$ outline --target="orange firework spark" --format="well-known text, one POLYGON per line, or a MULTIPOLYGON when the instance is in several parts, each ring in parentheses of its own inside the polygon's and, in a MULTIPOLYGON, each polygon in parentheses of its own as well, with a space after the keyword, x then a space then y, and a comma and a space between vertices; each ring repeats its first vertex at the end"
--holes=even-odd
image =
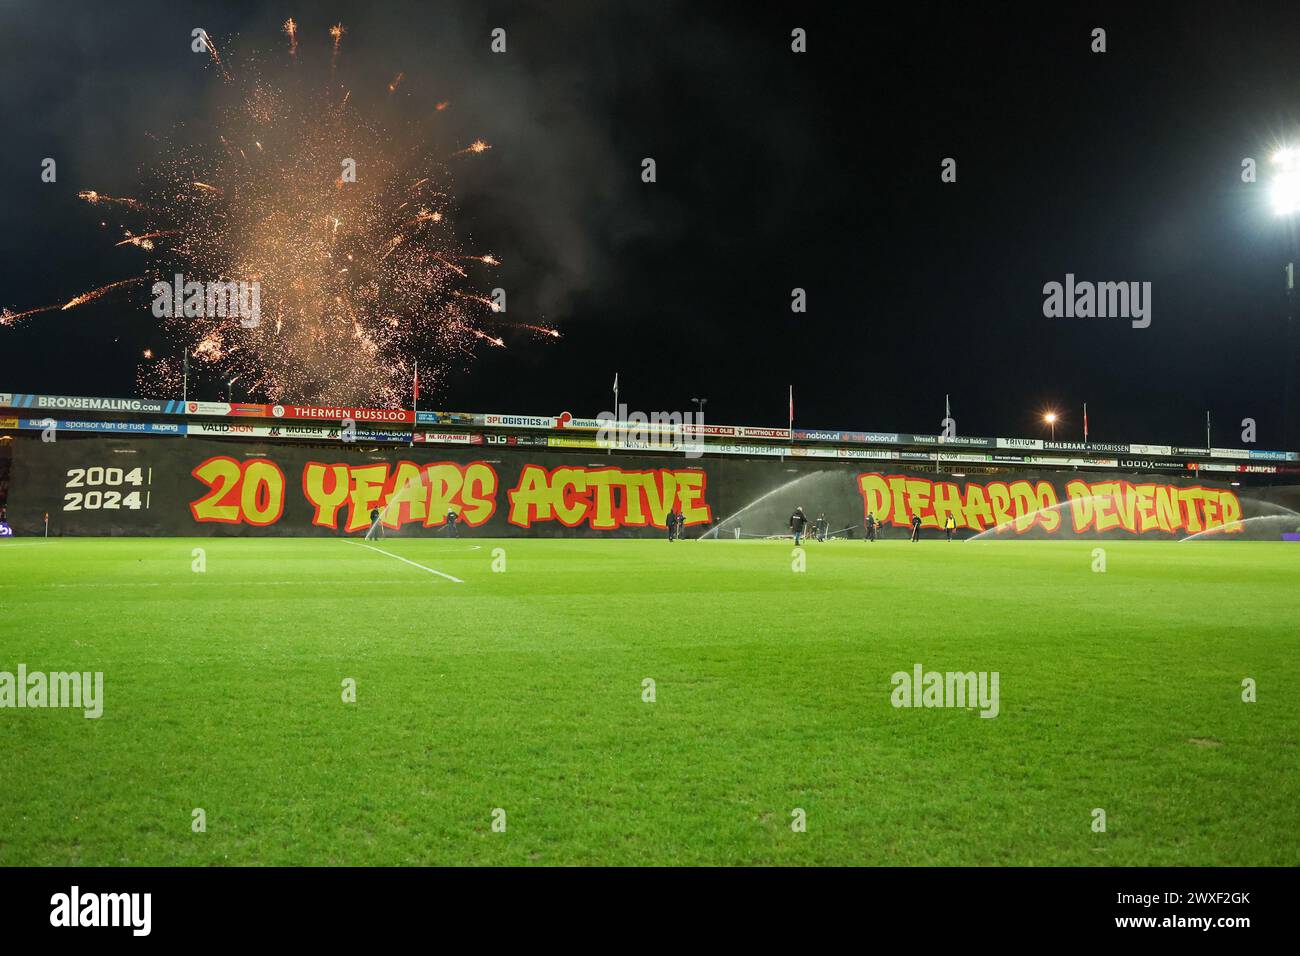
POLYGON ((337 54, 340 47, 342 35, 347 31, 340 22, 329 28, 329 34, 333 40, 333 53, 337 54))
POLYGON ((115 244, 119 247, 130 244, 148 250, 153 250, 153 245, 151 240, 161 237, 180 234, 181 230, 160 230, 140 235, 132 235, 128 234, 127 238, 115 244))
POLYGON ((215 186, 203 182, 195 181, 190 183, 191 186, 198 189, 220 194, 222 190, 215 186))
POLYGON ((477 139, 467 147, 458 151, 454 155, 460 155, 470 153, 478 154, 493 148, 481 139, 477 139))
POLYGON ((399 72, 394 79, 388 86, 389 94, 394 93, 403 80, 404 76, 404 72, 399 72))
POLYGON ((435 105, 435 110, 439 112, 443 111, 451 105, 449 101, 441 101, 435 105))
POLYGON ((297 47, 297 27, 295 22, 291 16, 283 25, 283 32, 289 37, 289 54, 292 56, 296 55, 297 47))
POLYGON ((469 331, 476 337, 486 341, 498 347, 504 348, 505 344, 502 338, 498 337, 492 337, 481 331, 470 327, 469 331))
POLYGON ((102 203, 114 203, 138 209, 142 208, 142 204, 138 201, 131 198, 107 196, 99 193, 93 190, 82 190, 77 193, 77 197, 93 204, 102 203))
POLYGON ((57 310, 61 307, 56 304, 35 308, 17 313, 15 313, 8 309, 0 310, 0 326, 13 326, 20 320, 36 314, 57 310))
POLYGON ((213 42, 205 30, 202 34, 204 43, 208 50, 214 62, 221 71, 224 79, 228 82, 231 81, 231 76, 227 71, 220 57, 214 42, 213 42))
POLYGON ((500 307, 489 298, 479 295, 463 293, 455 290, 453 294, 461 298, 476 302, 488 308, 494 312, 500 311, 500 307))
POLYGON ((99 298, 112 290, 143 281, 143 277, 135 277, 117 281, 75 297, 60 307, 63 312, 85 303, 99 298))

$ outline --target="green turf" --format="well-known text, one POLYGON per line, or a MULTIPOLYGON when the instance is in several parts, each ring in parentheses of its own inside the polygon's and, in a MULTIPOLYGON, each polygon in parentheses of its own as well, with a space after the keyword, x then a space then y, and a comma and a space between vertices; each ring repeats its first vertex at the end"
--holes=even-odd
POLYGON ((1183 865, 1300 863, 1300 587, 1300 545, 1235 542, 838 542, 807 547, 807 571, 793 573, 789 542, 401 539, 379 543, 385 550, 463 579, 462 585, 341 540, 219 539, 0 541, 0 670, 103 670, 106 712, 98 721, 71 710, 0 710, 0 864, 1055 864, 1183 865), (930 670, 999 671, 1001 713, 891 707, 891 675, 919 662, 930 670), (1241 702, 1244 677, 1258 681, 1258 703, 1241 702), (341 702, 342 679, 357 680, 357 703, 341 702), (191 571, 192 548, 206 548, 206 573, 191 571), (206 810, 207 833, 191 832, 193 808, 206 810), (492 573, 493 547, 506 549, 506 573, 492 573), (807 832, 791 832, 792 809, 806 810, 807 832), (1107 832, 1092 832, 1092 808, 1106 810, 1107 832), (1094 547, 1106 548, 1107 572, 1092 572, 1094 547), (492 832, 493 808, 506 810, 506 832, 492 832), (656 681, 656 702, 642 702, 645 677, 656 681))

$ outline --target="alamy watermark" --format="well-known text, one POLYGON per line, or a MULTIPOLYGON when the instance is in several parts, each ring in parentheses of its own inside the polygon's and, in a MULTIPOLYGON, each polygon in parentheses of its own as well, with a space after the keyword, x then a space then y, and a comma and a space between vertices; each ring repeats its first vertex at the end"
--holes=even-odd
POLYGON ((601 447, 637 450, 680 452, 687 458, 703 457, 705 428, 703 412, 656 411, 652 412, 630 411, 625 403, 620 403, 615 412, 603 411, 596 416, 600 424, 597 433, 597 441, 601 447))
POLYGON ((150 290, 153 296, 152 313, 156 318, 220 318, 239 316, 242 327, 255 329, 260 323, 260 283, 256 281, 187 281, 182 273, 176 273, 173 282, 161 281, 154 283, 150 290))
POLYGON ((924 671, 922 663, 916 663, 911 673, 900 671, 892 674, 891 683, 894 688, 890 696, 892 706, 896 708, 925 707, 980 708, 980 718, 996 718, 999 713, 999 672, 952 672, 924 671))
POLYGON ((52 927, 115 927, 130 928, 135 937, 149 936, 151 929, 151 892, 105 893, 81 892, 79 885, 72 885, 68 893, 57 893, 50 897, 51 910, 49 921, 52 927))
POLYGON ((1133 328, 1146 329, 1151 323, 1151 282, 1106 282, 1076 281, 1073 273, 1067 273, 1064 283, 1050 281, 1043 285, 1043 315, 1048 318, 1129 318, 1133 328))
POLYGON ((19 664, 16 673, 0 670, 0 708, 62 708, 83 709, 86 719, 97 719, 103 714, 103 672, 51 672, 33 671, 29 673, 25 664, 19 664))

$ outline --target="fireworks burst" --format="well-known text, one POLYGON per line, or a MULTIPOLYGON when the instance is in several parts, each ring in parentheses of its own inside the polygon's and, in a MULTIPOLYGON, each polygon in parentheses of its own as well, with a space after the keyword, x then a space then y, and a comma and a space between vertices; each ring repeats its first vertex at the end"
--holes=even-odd
MULTIPOLYGON (((202 141, 160 142, 163 158, 133 199, 84 190, 79 198, 133 218, 118 245, 138 249, 150 256, 144 275, 116 281, 57 304, 21 312, 0 311, 0 326, 43 312, 71 309, 128 286, 153 284, 153 306, 166 298, 156 285, 184 275, 186 300, 192 283, 256 283, 261 314, 251 323, 246 315, 175 315, 158 319, 179 354, 189 353, 193 371, 224 382, 239 377, 250 393, 268 400, 345 405, 369 403, 400 407, 409 390, 412 362, 417 358, 425 387, 435 386, 476 343, 505 348, 505 341, 478 328, 497 308, 475 284, 501 263, 495 255, 466 253, 454 229, 449 159, 491 149, 481 138, 449 155, 426 145, 438 137, 422 126, 393 133, 372 123, 332 77, 345 28, 339 23, 327 30, 332 42, 327 80, 311 93, 309 45, 299 51, 298 25, 291 19, 283 24, 295 80, 282 88, 251 70, 236 67, 207 40, 213 68, 230 84, 226 107, 205 124, 202 141)), ((141 389, 178 391, 179 361, 158 357, 140 368, 141 389)), ((392 93, 404 79, 399 71, 387 88, 392 93)))

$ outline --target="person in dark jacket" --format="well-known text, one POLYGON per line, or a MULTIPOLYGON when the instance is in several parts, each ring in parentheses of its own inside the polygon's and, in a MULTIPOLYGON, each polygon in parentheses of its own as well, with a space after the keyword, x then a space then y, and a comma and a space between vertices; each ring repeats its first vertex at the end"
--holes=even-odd
POLYGON ((684 513, 679 509, 676 514, 676 534, 679 539, 684 537, 684 526, 685 522, 684 513))
POLYGON ((829 523, 823 512, 819 514, 816 520, 816 537, 819 542, 825 542, 827 537, 829 523))
POLYGON ((911 541, 915 542, 919 541, 919 537, 921 525, 921 519, 918 515, 914 514, 911 521, 911 541))
POLYGON ((377 508, 373 508, 370 514, 370 518, 372 527, 372 531, 376 536, 383 537, 383 527, 379 522, 381 511, 377 508))
POLYGON ((458 538, 458 532, 459 514, 453 509, 449 509, 446 520, 447 527, 452 538, 458 538))
POLYGON ((668 541, 674 541, 678 535, 678 511, 674 505, 665 518, 668 541))
POLYGON ((877 523, 873 513, 869 512, 865 521, 866 541, 876 541, 876 527, 877 523))
POLYGON ((808 520, 801 506, 795 509, 790 519, 789 526, 793 533, 796 546, 800 545, 803 537, 808 520))

